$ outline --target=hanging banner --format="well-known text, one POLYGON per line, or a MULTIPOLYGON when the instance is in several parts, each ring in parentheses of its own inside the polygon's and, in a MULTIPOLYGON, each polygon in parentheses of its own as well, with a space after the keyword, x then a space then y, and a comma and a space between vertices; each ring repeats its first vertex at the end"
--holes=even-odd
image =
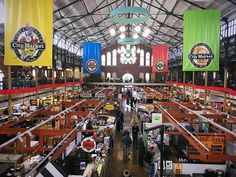
POLYGON ((183 52, 183 71, 219 71, 219 55, 220 33, 220 10, 197 10, 185 11, 184 16, 184 31, 183 52))
POLYGON ((5 1, 6 9, 5 26, 4 24, 5 32, 5 48, 4 65, 32 66, 52 66, 52 50, 53 28, 53 0, 8 0, 5 1))
POLYGON ((101 67, 101 44, 99 43, 89 43, 85 42, 87 43, 83 43, 83 73, 98 74, 102 73, 101 72, 100 65, 101 67))
POLYGON ((168 72, 168 46, 166 45, 156 45, 152 47, 153 60, 152 71, 153 73, 160 72, 168 72))

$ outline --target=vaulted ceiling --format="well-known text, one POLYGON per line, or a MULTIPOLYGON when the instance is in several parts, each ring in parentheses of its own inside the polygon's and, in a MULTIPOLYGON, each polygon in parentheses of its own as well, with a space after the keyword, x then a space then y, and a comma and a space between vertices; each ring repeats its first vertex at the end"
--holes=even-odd
POLYGON ((150 18, 142 25, 150 27, 151 31, 149 36, 145 38, 141 36, 141 43, 149 46, 160 43, 168 43, 172 49, 182 45, 183 37, 183 14, 186 9, 202 9, 217 8, 221 9, 222 17, 226 17, 236 13, 236 0, 54 0, 54 28, 57 35, 65 35, 70 38, 79 45, 86 41, 95 42, 101 42, 103 47, 106 47, 116 43, 118 36, 112 37, 109 32, 109 28, 113 25, 113 23, 110 17, 110 11, 118 7, 133 6, 137 6, 145 8, 150 12, 150 18))

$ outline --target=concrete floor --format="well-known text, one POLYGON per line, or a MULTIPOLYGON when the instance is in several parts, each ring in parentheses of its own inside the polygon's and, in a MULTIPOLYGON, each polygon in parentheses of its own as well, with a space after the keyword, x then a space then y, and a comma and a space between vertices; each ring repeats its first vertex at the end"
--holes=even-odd
MULTIPOLYGON (((123 155, 122 140, 122 132, 117 132, 114 141, 114 147, 111 154, 110 164, 108 165, 108 169, 106 175, 106 177, 120 177, 124 176, 122 175, 124 170, 127 169, 131 172, 132 176, 133 177, 148 177, 148 175, 144 167, 139 166, 138 161, 138 150, 132 147, 130 149, 130 157, 129 155, 130 160, 129 161, 128 157, 123 155)), ((130 109, 131 108, 124 103, 123 102, 124 122, 124 127, 128 127, 131 131, 131 127, 130 123, 132 116, 135 116, 135 113, 130 109)))

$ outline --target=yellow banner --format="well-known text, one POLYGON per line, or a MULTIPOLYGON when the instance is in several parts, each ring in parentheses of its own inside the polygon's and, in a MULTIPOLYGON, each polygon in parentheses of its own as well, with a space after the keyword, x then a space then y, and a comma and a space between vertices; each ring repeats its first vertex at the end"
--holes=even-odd
POLYGON ((53 29, 53 0, 5 0, 6 11, 5 24, 5 48, 4 65, 32 66, 52 66, 52 51, 53 29))

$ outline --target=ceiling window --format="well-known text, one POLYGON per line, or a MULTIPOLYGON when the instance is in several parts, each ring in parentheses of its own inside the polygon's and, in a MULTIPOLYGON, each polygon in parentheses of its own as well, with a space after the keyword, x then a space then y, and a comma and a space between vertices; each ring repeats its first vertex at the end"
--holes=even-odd
POLYGON ((140 50, 140 66, 144 66, 144 50, 142 50, 144 49, 140 50))
POLYGON ((112 65, 115 66, 117 65, 117 50, 115 48, 112 52, 112 65))
POLYGON ((106 58, 104 54, 101 56, 101 65, 104 66, 105 66, 106 62, 105 63, 106 58))
POLYGON ((111 52, 107 52, 107 66, 111 66, 111 52))
POLYGON ((146 52, 146 66, 150 66, 150 52, 146 52))

